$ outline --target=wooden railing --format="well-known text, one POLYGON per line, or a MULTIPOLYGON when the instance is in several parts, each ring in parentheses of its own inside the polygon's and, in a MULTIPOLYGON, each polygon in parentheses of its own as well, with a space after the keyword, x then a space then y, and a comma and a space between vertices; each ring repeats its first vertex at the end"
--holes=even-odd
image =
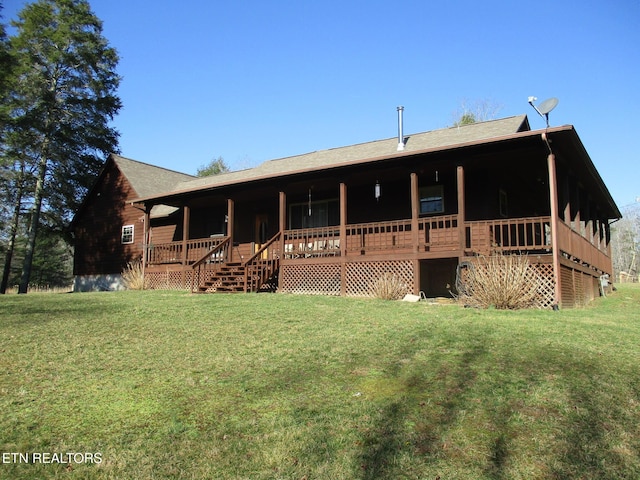
POLYGON ((465 223, 465 248, 468 252, 486 255, 497 252, 523 252, 551 250, 551 240, 550 217, 530 217, 499 220, 472 221, 465 223))
MULTIPOLYGON (((341 239, 339 226, 288 230, 284 232, 284 259, 333 256, 341 255, 341 242, 345 242, 347 254, 380 254, 389 252, 410 251, 414 248, 414 239, 411 219, 404 219, 391 221, 350 224, 345 227, 346 237, 341 239)), ((441 216, 419 219, 417 239, 420 249, 429 251, 452 250, 459 248, 458 216, 454 215, 441 216)))
POLYGON ((275 273, 278 269, 281 256, 281 247, 280 240, 282 233, 278 232, 259 249, 254 255, 244 262, 245 274, 245 292, 258 292, 262 287, 275 273))
POLYGON ((591 242, 564 222, 559 220, 558 225, 558 246, 561 252, 573 258, 581 263, 585 263, 605 272, 611 273, 611 266, 610 251, 608 247, 601 247, 600 244, 596 245, 591 242))
POLYGON ((419 246, 420 250, 433 251, 448 251, 461 249, 460 244, 460 236, 458 226, 458 215, 447 215, 445 216, 419 218, 419 246))
POLYGON ((186 264, 192 264, 223 241, 227 237, 212 237, 182 241, 168 242, 170 243, 150 244, 148 248, 147 264, 151 265, 156 265, 178 263, 182 263, 186 260, 186 264), (186 258, 184 255, 186 247, 186 258))
POLYGON ((355 253, 366 254, 367 252, 400 250, 405 249, 411 249, 413 244, 412 240, 411 223, 411 219, 406 220, 401 220, 358 224, 346 225, 346 248, 348 253, 355 253))
POLYGON ((283 231, 284 239, 284 258, 297 258, 315 256, 331 256, 340 255, 340 229, 335 225, 330 227, 310 228, 290 230, 283 231))
POLYGON ((222 238, 215 246, 193 263, 192 268, 193 272, 192 276, 191 291, 193 292, 205 279, 210 278, 212 274, 228 261, 231 247, 229 236, 222 238))

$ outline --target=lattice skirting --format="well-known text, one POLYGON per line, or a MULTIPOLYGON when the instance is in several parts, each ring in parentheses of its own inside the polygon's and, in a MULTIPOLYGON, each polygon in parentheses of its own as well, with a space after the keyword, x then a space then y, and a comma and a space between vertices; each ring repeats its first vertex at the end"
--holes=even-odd
POLYGON ((355 262, 346 264, 346 296, 369 297, 373 296, 372 290, 373 284, 387 273, 395 274, 406 287, 405 294, 409 293, 413 293, 415 278, 413 265, 413 261, 380 261, 378 262, 355 262))
POLYGON ((145 276, 146 288, 148 289, 171 290, 189 290, 191 287, 191 283, 193 272, 189 271, 184 272, 178 271, 166 271, 164 272, 146 272, 145 276))
POLYGON ((282 275, 279 292, 316 295, 340 295, 341 291, 341 268, 340 264, 293 264, 280 266, 282 275))
MULTIPOLYGON (((533 306, 535 308, 539 308, 543 309, 550 308, 554 305, 554 300, 555 294, 553 268, 552 264, 532 264, 534 263, 528 265, 527 276, 527 281, 533 284, 537 290, 537 298, 533 306)), ((476 269, 481 265, 477 262, 474 262, 476 269)), ((463 283, 465 279, 463 275, 463 283)), ((470 259, 469 261, 474 261, 470 259)))
POLYGON ((382 261, 378 262, 357 262, 347 263, 343 266, 339 264, 293 264, 281 266, 282 274, 279 292, 318 295, 341 295, 341 268, 345 268, 345 291, 347 296, 360 297, 374 296, 371 291, 373 284, 386 273, 394 273, 406 287, 406 293, 412 293, 414 288, 414 270, 412 261, 382 261))
POLYGON ((538 293, 538 297, 536 307, 541 308, 550 308, 554 305, 555 293, 555 284, 553 270, 553 265, 549 264, 533 264, 529 266, 530 271, 535 272, 535 275, 532 275, 532 282, 534 278, 537 283, 538 293))

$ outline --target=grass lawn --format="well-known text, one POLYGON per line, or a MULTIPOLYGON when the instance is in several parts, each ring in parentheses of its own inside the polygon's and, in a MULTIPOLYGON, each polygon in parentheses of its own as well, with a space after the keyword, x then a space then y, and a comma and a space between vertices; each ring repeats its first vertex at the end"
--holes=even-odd
POLYGON ((373 300, 264 294, 204 295, 161 291, 108 293, 7 295, 0 298, 0 473, 2 479, 419 479, 639 479, 640 471, 640 286, 620 286, 617 292, 580 310, 512 312, 373 300))

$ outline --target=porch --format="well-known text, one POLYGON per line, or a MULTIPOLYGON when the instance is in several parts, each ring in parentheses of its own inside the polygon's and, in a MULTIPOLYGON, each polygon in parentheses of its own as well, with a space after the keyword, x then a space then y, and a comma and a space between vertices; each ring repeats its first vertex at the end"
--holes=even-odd
MULTIPOLYGON (((205 291, 246 291, 275 290, 358 296, 367 295, 370 281, 386 271, 399 271, 411 291, 420 291, 419 265, 422 260, 454 259, 456 263, 463 258, 496 253, 514 253, 535 256, 533 262, 548 263, 552 253, 551 216, 460 222, 457 214, 424 218, 340 225, 336 226, 282 230, 262 245, 255 242, 233 243, 227 235, 149 245, 146 259, 147 269, 157 288, 188 288, 205 291), (349 281, 349 271, 353 271, 353 279, 349 281)), ((558 225, 558 247, 564 264, 595 276, 605 271, 609 261, 609 245, 601 235, 589 235, 590 229, 576 230, 560 219, 558 225)))

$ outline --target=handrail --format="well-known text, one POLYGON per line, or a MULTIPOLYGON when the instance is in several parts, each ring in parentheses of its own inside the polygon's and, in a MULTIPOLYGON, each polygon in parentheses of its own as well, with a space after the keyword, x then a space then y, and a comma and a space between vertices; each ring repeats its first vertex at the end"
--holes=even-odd
POLYGON ((279 231, 269 240, 251 257, 243 264, 244 268, 244 289, 245 293, 249 291, 258 291, 261 287, 266 279, 267 279, 277 270, 279 263, 279 258, 275 255, 271 255, 272 258, 268 258, 262 261, 262 265, 259 266, 257 261, 274 243, 280 239, 283 231, 279 231))
POLYGON ((194 269, 198 266, 204 263, 209 257, 223 248, 230 241, 230 237, 228 236, 227 236, 219 244, 209 251, 199 259, 192 265, 192 269, 194 269))
POLYGON ((225 261, 228 254, 228 249, 227 247, 230 242, 230 237, 226 236, 221 242, 209 251, 199 259, 192 265, 191 286, 191 291, 194 292, 194 286, 196 282, 196 276, 197 276, 199 285, 200 280, 201 266, 212 256, 220 252, 224 252, 224 257, 223 262, 225 261), (198 271, 197 275, 196 275, 195 271, 197 267, 198 271))
POLYGON ((269 240, 252 256, 246 261, 244 262, 243 266, 246 266, 255 261, 255 259, 259 256, 272 245, 275 241, 279 239, 282 233, 280 230, 278 233, 277 233, 269 240))

